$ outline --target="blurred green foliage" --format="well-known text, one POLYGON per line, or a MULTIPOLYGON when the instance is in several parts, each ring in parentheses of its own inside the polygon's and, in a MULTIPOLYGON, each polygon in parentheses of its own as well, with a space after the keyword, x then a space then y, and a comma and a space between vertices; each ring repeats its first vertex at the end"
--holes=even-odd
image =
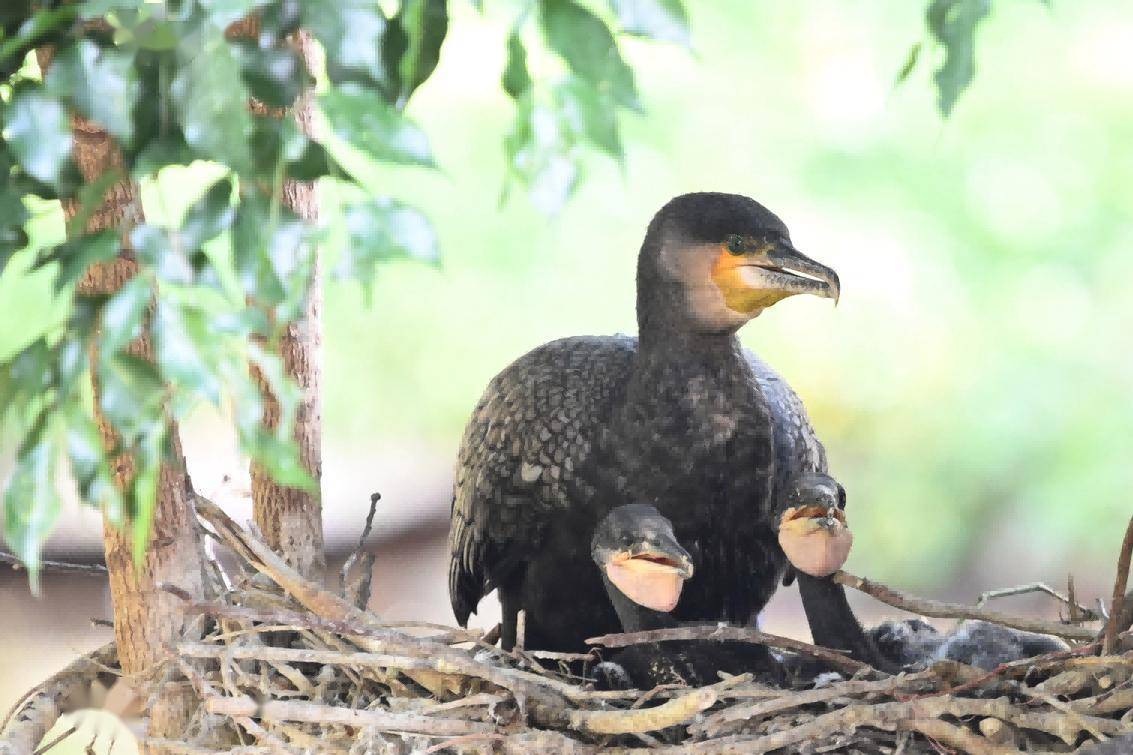
POLYGON ((622 117, 626 161, 589 161, 579 193, 550 224, 519 201, 497 207, 494 178, 505 164, 494 143, 508 117, 502 99, 473 85, 505 64, 500 19, 455 19, 447 55, 409 110, 427 129, 444 175, 417 175, 374 166, 365 178, 372 187, 393 187, 434 219, 443 255, 439 271, 401 263, 379 269, 369 309, 352 289, 330 288, 326 310, 327 443, 354 455, 389 443, 431 439, 448 468, 468 413, 491 376, 530 347, 567 334, 635 332, 633 284, 636 252, 651 214, 674 194, 702 188, 754 195, 785 218, 800 249, 839 270, 844 284, 840 306, 799 296, 776 306, 741 331, 744 342, 767 358, 800 391, 847 489, 856 542, 849 567, 911 588, 944 583, 1015 563, 1024 574, 1060 585, 1070 564, 1080 582, 1108 581, 1126 519, 1133 443, 1133 365, 1128 346, 1133 317, 1127 282, 1133 279, 1133 163, 1121 158, 1133 149, 1133 66, 1123 41, 1133 35, 1133 10, 1116 3, 1001 3, 979 28, 980 72, 947 121, 938 117, 932 78, 941 53, 927 46, 909 82, 894 90, 893 79, 924 22, 923 7, 894 0, 748 3, 738 1, 690 6, 694 50, 624 43, 647 115, 622 117), (498 50, 475 63, 459 55, 464 50, 498 50))
MULTIPOLYGON (((1133 306, 1124 288, 1133 277, 1129 209, 1133 204, 1133 136, 1133 67, 1126 53, 1133 12, 1117 3, 1001 4, 979 26, 976 85, 957 101, 964 75, 951 93, 931 85, 964 49, 940 49, 946 32, 965 45, 975 32, 926 26, 925 6, 894 0, 757 3, 723 0, 689 7, 693 52, 617 37, 623 62, 596 68, 552 55, 535 40, 547 11, 516 27, 518 4, 475 10, 455 2, 439 64, 408 105, 407 114, 425 133, 442 174, 377 162, 363 144, 336 152, 370 193, 403 198, 431 218, 443 256, 439 266, 373 261, 418 256, 402 239, 433 237, 407 229, 384 236, 368 224, 404 207, 324 186, 328 226, 323 241, 331 265, 345 265, 373 287, 370 306, 356 287, 329 281, 325 307, 325 437, 328 450, 425 440, 451 460, 464 421, 488 378, 523 351, 563 334, 633 332, 633 277, 635 252, 651 213, 674 194, 705 188, 754 195, 786 219, 798 247, 841 273, 844 293, 839 309, 801 298, 782 303, 746 328, 742 336, 800 391, 830 452, 833 470, 847 486, 857 543, 850 567, 912 586, 965 574, 972 554, 993 550, 1015 559, 1108 570, 1129 505, 1125 499, 1133 448, 1133 361, 1127 353, 1133 306), (530 189, 538 207, 553 208, 577 185, 576 198, 551 221, 517 200, 500 204, 500 177, 510 172, 530 189), (573 80, 600 82, 597 104, 571 96, 573 80), (625 159, 579 160, 582 144, 597 147, 625 159), (361 201, 374 205, 365 219, 343 211, 361 201), (910 57, 909 45, 923 35, 929 41, 910 57), (933 109, 954 107, 943 123, 933 109)), ((0 331, 0 356, 36 338, 37 323, 60 322, 66 311, 51 299, 52 277, 18 257, 0 278, 0 319, 21 325, 0 331)), ((165 172, 146 192, 152 218, 178 217, 218 176, 201 163, 165 172)), ((63 239, 58 208, 33 202, 31 235, 44 247, 63 239)), ((649 16, 677 42, 671 15, 649 16)), ((623 3, 616 16, 632 32, 631 20, 634 3, 623 3)), ((395 90, 414 87, 411 64, 395 90)), ((381 63, 360 59, 350 71, 381 63)))
MULTIPOLYGON (((19 3, 0 19, 0 273, 16 255, 54 274, 54 291, 65 313, 0 360, 0 421, 15 438, 14 470, 4 486, 4 540, 27 566, 35 590, 40 550, 58 515, 57 464, 67 458, 82 501, 107 511, 112 522, 132 525, 135 558, 141 558, 151 527, 160 461, 170 458, 172 423, 202 402, 231 413, 240 448, 282 485, 310 489, 318 485, 300 463, 293 430, 299 392, 277 356, 280 338, 308 310, 320 231, 283 200, 287 180, 321 181, 341 199, 334 216, 348 231, 337 271, 361 281, 367 293, 377 262, 402 257, 436 260, 436 237, 423 214, 387 196, 374 196, 358 184, 349 155, 389 164, 436 168, 426 134, 403 114, 409 98, 436 69, 449 24, 448 0, 399 0, 393 13, 376 1, 208 0, 156 3, 139 0, 81 0, 64 5, 19 3), (206 160, 212 167, 194 172, 188 201, 174 214, 161 207, 144 219, 120 206, 121 228, 88 230, 87 223, 123 180, 144 188, 206 160), (71 130, 72 113, 104 127, 117 144, 114 168, 81 166, 71 130), (31 237, 29 204, 57 202, 75 207, 62 243, 31 237), (79 284, 89 267, 112 259, 127 251, 138 268, 127 283, 109 290, 79 284), (261 376, 281 408, 274 428, 261 424, 264 404, 252 372, 261 376), (295 117, 255 117, 248 105, 253 98, 265 109, 310 108, 295 117), (108 459, 125 456, 131 469, 119 496, 108 459), (95 415, 108 423, 114 447, 100 452, 94 428, 95 415), (294 36, 302 26, 312 37, 308 64, 294 36), (233 35, 230 25, 255 13, 255 30, 233 35), (153 357, 130 351, 146 333, 153 357), (93 382, 97 412, 83 390, 93 382)), ((687 22, 679 0, 640 0, 611 3, 609 22, 574 0, 540 0, 537 7, 543 44, 575 77, 549 86, 527 73, 521 34, 534 5, 516 14, 508 44, 515 63, 502 85, 516 99, 516 124, 507 142, 513 176, 555 210, 573 190, 586 141, 621 157, 616 108, 638 108, 633 73, 624 61, 610 25, 616 12, 639 36, 668 38, 687 22), (555 96, 535 102, 544 88, 555 96)))

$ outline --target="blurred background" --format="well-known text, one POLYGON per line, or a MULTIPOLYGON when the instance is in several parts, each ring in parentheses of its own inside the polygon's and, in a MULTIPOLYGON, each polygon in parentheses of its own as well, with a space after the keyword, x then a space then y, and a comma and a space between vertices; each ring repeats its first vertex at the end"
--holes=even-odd
MULTIPOLYGON (((799 249, 838 270, 844 286, 840 305, 802 296, 779 304, 744 329, 741 339, 778 369, 802 396, 848 495, 856 544, 847 569, 921 594, 970 601, 984 590, 1039 580, 1063 589, 1071 572, 1083 601, 1108 594, 1133 482, 1133 95, 1133 6, 1101 0, 997 3, 978 35, 976 80, 947 121, 937 115, 929 54, 906 83, 893 84, 911 44, 924 39, 923 4, 898 0, 690 3, 694 50, 627 39, 624 44, 647 111, 624 120, 625 165, 594 156, 576 197, 553 219, 540 214, 517 189, 500 204, 505 164, 501 143, 513 110, 498 85, 507 30, 518 5, 490 2, 484 16, 457 1, 438 70, 411 102, 409 113, 428 130, 442 171, 431 173, 373 165, 370 185, 420 206, 437 226, 443 255, 438 267, 405 261, 381 266, 368 305, 357 286, 328 281, 325 292, 323 486, 328 545, 340 559, 359 535, 372 491, 384 495, 368 548, 378 554, 374 608, 387 617, 452 622, 446 591, 446 536, 452 469, 463 424, 491 375, 528 349, 563 335, 635 332, 633 279, 636 253, 650 215, 672 196, 692 190, 721 190, 752 195, 784 218, 799 249)), ((107 590, 97 578, 44 576, 41 598, 30 597, 25 576, 5 568, 0 576, 0 709, 77 654, 108 641, 112 633, 89 622, 109 615, 107 590)), ((195 486, 247 520, 246 471, 222 418, 202 413, 181 428, 195 486)), ((25 275, 13 264, 0 279, 0 355, 22 346, 55 317, 48 279, 25 275)), ((100 516, 72 501, 46 557, 96 560, 101 547, 100 516)), ((172 174, 145 194, 147 214, 158 215, 197 197, 207 166, 172 174)), ((771 631, 807 637, 797 594, 783 590, 763 617, 771 631)), ((1053 603, 1013 598, 1003 607, 1055 615, 1053 603)), ((62 237, 61 215, 42 214, 43 239, 62 237)), ((870 620, 896 612, 859 599, 854 605, 870 620)), ((493 625, 499 610, 487 600, 475 623, 493 625)), ((325 253, 333 259, 340 236, 331 228, 325 253)))

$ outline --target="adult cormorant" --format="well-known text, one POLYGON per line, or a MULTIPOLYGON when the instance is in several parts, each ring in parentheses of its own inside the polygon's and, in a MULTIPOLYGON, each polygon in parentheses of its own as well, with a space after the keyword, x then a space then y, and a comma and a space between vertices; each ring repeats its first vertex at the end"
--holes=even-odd
MULTIPOLYGON (((694 193, 672 199, 651 220, 637 260, 637 310, 639 337, 570 337, 543 345, 522 356, 491 380, 465 431, 458 457, 450 535, 450 596, 456 618, 463 626, 483 596, 498 588, 503 613, 502 646, 514 645, 518 611, 526 611, 525 644, 533 649, 578 650, 586 637, 617 630, 617 618, 589 556, 590 535, 605 513, 626 500, 652 503, 670 520, 696 569, 674 614, 680 620, 752 621, 784 575, 786 559, 777 541, 775 508, 793 477, 826 469, 825 454, 796 395, 773 370, 737 343, 738 328, 783 298, 802 292, 837 300, 840 286, 836 273, 794 249, 783 221, 749 197, 717 193, 694 193)), ((855 622, 846 621, 842 588, 831 581, 800 575, 801 590, 816 642, 865 656, 868 642, 855 622)))

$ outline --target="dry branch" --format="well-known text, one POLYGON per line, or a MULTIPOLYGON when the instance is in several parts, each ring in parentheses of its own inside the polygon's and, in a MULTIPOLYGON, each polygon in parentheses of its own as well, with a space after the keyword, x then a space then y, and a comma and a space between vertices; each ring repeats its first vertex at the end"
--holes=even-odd
POLYGON ((1112 652, 1115 645, 1116 638, 1125 614, 1124 607, 1124 598, 1128 583, 1130 568, 1130 562, 1133 557, 1133 518, 1131 518, 1126 529, 1119 555, 1110 611, 1110 617, 1105 626, 1102 653, 1107 654, 1112 652))
MULTIPOLYGON (((104 564, 83 564, 46 560, 42 560, 38 563, 42 572, 77 574, 102 578, 107 578, 107 570, 104 564)), ((9 564, 13 570, 20 570, 24 568, 23 562, 13 554, 0 550, 0 563, 9 564)))
POLYGON ((640 644, 670 641, 733 641, 764 645, 797 652, 820 659, 835 667, 851 674, 872 668, 868 664, 855 660, 830 649, 745 627, 723 626, 689 626, 628 633, 615 633, 587 639, 588 644, 616 648, 640 644))
POLYGON ((361 710, 308 703, 274 700, 259 704, 249 697, 244 696, 237 698, 216 696, 205 699, 205 710, 210 713, 234 717, 260 718, 266 721, 289 721, 322 724, 339 724, 358 727, 371 726, 390 731, 426 734, 437 736, 459 736, 474 733, 495 733, 498 727, 457 719, 436 718, 413 714, 390 713, 378 710, 361 710))
POLYGON ((1021 630, 1051 635, 1079 642, 1092 642, 1096 636, 1096 631, 1077 626, 1023 617, 1018 617, 982 608, 911 596, 876 582, 841 571, 832 576, 835 582, 861 591, 888 605, 917 614, 937 618, 977 619, 1021 630))
POLYGON ((114 669, 118 663, 115 643, 110 643, 78 659, 27 693, 9 712, 0 726, 0 755, 24 755, 32 752, 61 715, 90 705, 92 684, 100 683, 107 688, 114 682, 114 669))
MULTIPOLYGON (((753 674, 741 674, 698 689, 666 684, 650 690, 597 690, 580 677, 542 667, 528 654, 507 653, 480 641, 477 633, 424 622, 388 623, 302 576, 254 535, 244 531, 212 504, 201 502, 200 515, 258 575, 207 603, 182 595, 184 609, 207 627, 202 640, 177 643, 167 674, 179 671, 196 708, 193 727, 170 737, 143 740, 150 751, 204 755, 228 751, 248 753, 343 752, 576 753, 580 755, 732 754, 786 751, 869 753, 954 751, 997 755, 1017 751, 1069 752, 1083 743, 1101 742, 1133 731, 1133 654, 1096 656, 1100 641, 984 671, 947 660, 922 671, 783 689, 753 681, 753 674)), ((834 652, 751 630, 723 627, 687 627, 675 631, 607 636, 594 640, 610 647, 656 641, 755 641, 804 653, 857 670, 863 665, 834 652)), ((590 655, 542 653, 548 663, 588 663, 590 655)))

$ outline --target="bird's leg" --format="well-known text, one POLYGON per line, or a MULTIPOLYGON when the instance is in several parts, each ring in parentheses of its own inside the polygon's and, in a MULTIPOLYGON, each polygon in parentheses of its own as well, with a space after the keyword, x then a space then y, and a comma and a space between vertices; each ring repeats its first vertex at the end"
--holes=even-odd
POLYGON ((819 578, 797 571, 800 593, 814 643, 832 649, 846 651, 853 657, 883 670, 892 670, 892 664, 885 660, 867 635, 850 607, 842 585, 836 583, 829 577, 819 578))

